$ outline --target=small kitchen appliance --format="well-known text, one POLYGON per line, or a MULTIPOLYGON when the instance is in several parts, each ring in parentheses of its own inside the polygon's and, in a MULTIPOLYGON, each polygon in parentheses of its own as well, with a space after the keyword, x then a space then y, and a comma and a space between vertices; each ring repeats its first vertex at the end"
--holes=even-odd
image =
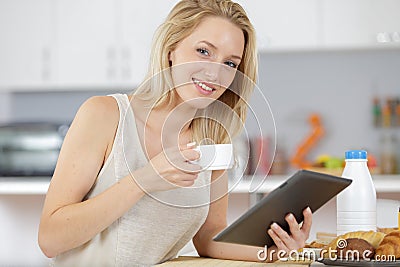
POLYGON ((0 176, 52 176, 58 157, 63 140, 69 127, 68 124, 59 123, 37 122, 33 122, 25 123, 19 122, 17 123, 11 123, 0 125, 0 176))

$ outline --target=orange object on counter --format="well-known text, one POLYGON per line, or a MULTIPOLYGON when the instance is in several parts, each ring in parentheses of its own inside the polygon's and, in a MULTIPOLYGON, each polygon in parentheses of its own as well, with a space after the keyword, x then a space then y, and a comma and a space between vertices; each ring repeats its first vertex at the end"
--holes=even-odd
POLYGON ((324 135, 325 131, 321 122, 321 117, 317 114, 311 114, 309 118, 309 123, 310 123, 312 127, 312 131, 310 135, 299 145, 295 154, 291 159, 291 163, 297 167, 302 168, 312 167, 311 166, 312 164, 306 160, 306 157, 309 152, 316 144, 323 135, 324 135))
POLYGON ((396 107, 396 117, 397 119, 396 126, 400 126, 400 103, 398 103, 396 107))
POLYGON ((383 127, 390 127, 391 125, 391 112, 389 104, 387 104, 383 106, 382 111, 382 123, 383 127))

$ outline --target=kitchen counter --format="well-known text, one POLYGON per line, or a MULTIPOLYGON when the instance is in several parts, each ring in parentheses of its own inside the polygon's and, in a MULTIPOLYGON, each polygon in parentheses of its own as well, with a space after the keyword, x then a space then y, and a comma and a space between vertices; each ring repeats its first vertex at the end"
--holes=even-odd
POLYGON ((47 192, 51 177, 0 177, 0 195, 43 195, 47 193, 47 192))
MULTIPOLYGON (((48 260, 41 252, 37 244, 37 229, 45 197, 51 177, 0 177, 0 217, 6 219, 0 220, 0 236, 8 242, 0 242, 0 258, 3 263, 11 263, 8 265, 23 266, 28 262, 34 263, 38 266, 44 266, 48 265, 48 260), (24 258, 18 257, 21 251, 25 251, 24 258)), ((248 194, 250 186, 250 182, 245 180, 233 188, 229 201, 230 205, 228 211, 228 223, 232 222, 251 207, 251 202, 249 196, 256 195, 269 192, 281 184, 289 176, 269 176, 257 192, 257 194, 248 194)), ((314 240, 317 232, 334 232, 336 228, 336 201, 330 201, 313 215, 313 227, 310 234, 310 240, 314 240)), ((395 199, 398 199, 400 190, 400 175, 393 176, 374 176, 374 180, 377 191, 386 191, 394 192, 395 199)), ((389 227, 397 225, 397 213, 400 202, 394 202, 393 210, 386 206, 381 206, 382 208, 378 214, 378 225, 382 227, 389 227), (388 223, 381 223, 384 221, 388 221, 388 223)), ((210 259, 195 258, 196 262, 208 266, 230 266, 278 266, 273 264, 223 261, 210 259), (203 260, 212 260, 211 263, 203 260)), ((180 266, 197 266, 187 258, 182 258, 187 260, 180 266)), ((173 261, 164 264, 164 266, 177 266, 179 262, 173 261)), ((321 264, 316 263, 312 263, 311 266, 321 266, 321 264)), ((279 266, 285 266, 282 262, 279 266)), ((297 266, 292 264, 289 266, 297 266)))
MULTIPOLYGON (((395 175, 372 175, 373 180, 377 193, 400 193, 400 173, 395 175)), ((255 193, 267 193, 278 187, 284 181, 289 178, 289 175, 272 175, 266 177, 265 181, 255 193)), ((250 184, 251 184, 250 180, 252 177, 245 176, 243 180, 231 191, 234 193, 250 193, 250 184)), ((260 176, 255 176, 253 179, 256 181, 259 181, 264 178, 260 176)))
MULTIPOLYGON (((0 177, 0 195, 42 195, 46 194, 50 181, 50 177, 0 177)), ((400 175, 373 175, 373 180, 377 193, 400 193, 400 175)), ((267 177, 267 178, 256 192, 257 193, 269 193, 289 177, 289 175, 273 175, 267 177)), ((249 177, 245 177, 242 181, 232 188, 231 193, 250 193, 250 182, 249 177)), ((263 177, 255 177, 256 181, 260 181, 263 177)))
POLYGON ((311 263, 311 261, 286 262, 264 263, 238 261, 228 260, 224 260, 208 258, 194 257, 185 257, 183 256, 178 258, 164 263, 156 266, 191 266, 195 267, 200 266, 204 267, 211 266, 224 266, 235 267, 256 266, 254 267, 260 266, 279 267, 288 266, 293 267, 316 266, 324 266, 319 263, 311 263))

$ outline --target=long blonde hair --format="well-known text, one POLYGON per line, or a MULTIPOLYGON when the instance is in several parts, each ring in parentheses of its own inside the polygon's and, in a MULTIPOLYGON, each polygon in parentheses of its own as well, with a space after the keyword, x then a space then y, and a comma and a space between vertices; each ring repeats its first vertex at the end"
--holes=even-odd
POLYGON ((199 110, 190 125, 194 141, 199 142, 206 140, 216 143, 229 143, 234 136, 239 133, 243 126, 247 111, 247 102, 253 90, 257 77, 257 71, 258 63, 257 59, 255 31, 243 8, 238 4, 229 0, 182 0, 174 6, 165 21, 157 30, 154 36, 148 71, 144 81, 134 93, 142 99, 156 102, 156 106, 174 103, 176 95, 170 88, 174 88, 170 71, 164 71, 170 67, 168 54, 176 48, 179 42, 189 36, 204 18, 212 16, 226 18, 243 31, 245 42, 244 52, 235 77, 230 88, 235 86, 235 90, 227 90, 215 101, 203 110, 199 110))

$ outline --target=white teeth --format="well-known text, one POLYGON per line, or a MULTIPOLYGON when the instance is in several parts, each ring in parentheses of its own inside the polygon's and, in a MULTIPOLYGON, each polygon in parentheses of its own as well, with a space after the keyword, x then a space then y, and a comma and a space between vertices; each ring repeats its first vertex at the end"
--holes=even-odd
POLYGON ((213 91, 213 88, 210 87, 204 84, 197 80, 195 80, 193 81, 197 84, 203 89, 207 91, 213 91))

